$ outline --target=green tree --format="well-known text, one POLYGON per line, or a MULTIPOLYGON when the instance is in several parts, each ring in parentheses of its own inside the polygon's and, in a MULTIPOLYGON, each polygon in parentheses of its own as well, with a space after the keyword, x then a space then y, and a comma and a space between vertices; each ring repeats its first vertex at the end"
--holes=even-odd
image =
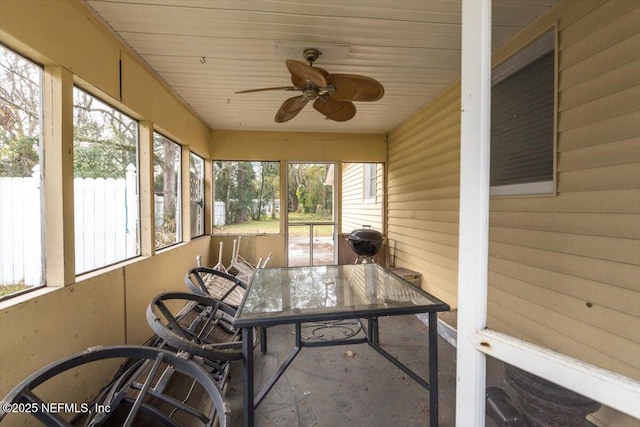
POLYGON ((232 196, 233 185, 232 181, 232 177, 234 174, 234 169, 238 163, 234 162, 216 161, 214 163, 215 200, 224 202, 225 206, 225 214, 226 222, 230 224, 230 203, 232 196))
POLYGON ((0 46, 0 176, 28 177, 32 175, 32 167, 39 163, 39 139, 40 125, 39 121, 40 91, 40 68, 0 46))
POLYGON ((253 220, 260 220, 262 217, 263 206, 269 201, 272 208, 271 213, 271 219, 276 219, 276 212, 275 208, 276 200, 279 196, 279 163, 275 162, 254 162, 254 169, 259 177, 256 183, 257 193, 255 206, 256 208, 253 215, 253 220))
POLYGON ((180 146, 162 135, 154 133, 154 189, 157 193, 161 193, 163 197, 163 201, 165 217, 165 222, 171 223, 175 223, 177 210, 178 179, 180 164, 180 146))
POLYGON ((304 179, 304 164, 290 164, 287 169, 288 188, 287 189, 287 206, 288 212, 297 212, 302 211, 298 197, 298 188, 303 185, 304 179))
POLYGON ((234 196, 231 201, 231 218, 233 223, 243 222, 249 220, 250 214, 253 210, 253 201, 256 195, 255 171, 251 162, 237 162, 236 173, 234 179, 234 196))
POLYGON ((269 200, 272 208, 271 213, 271 218, 272 220, 277 218, 278 213, 276 209, 276 200, 280 198, 280 164, 277 162, 262 162, 263 173, 263 179, 262 183, 263 189, 262 197, 260 197, 260 200, 269 200))
MULTIPOLYGON (((225 212, 227 224, 244 222, 250 220, 261 220, 263 208, 269 200, 273 207, 279 197, 279 162, 218 161, 214 161, 215 200, 225 202, 225 212)), ((272 218, 276 218, 276 212, 272 211, 272 218)))
POLYGON ((116 110, 107 106, 96 98, 78 89, 74 89, 74 176, 80 178, 121 178, 125 176, 127 165, 132 164, 137 165, 136 150, 137 123, 133 120, 116 110))
POLYGON ((34 166, 38 165, 39 161, 38 146, 38 138, 34 136, 24 136, 20 138, 8 141, 0 146, 0 176, 13 177, 27 177, 32 176, 34 166))
POLYGON ((327 176, 329 165, 323 164, 292 164, 289 168, 289 211, 310 214, 318 214, 322 216, 330 215, 332 210, 332 187, 325 184, 327 176))

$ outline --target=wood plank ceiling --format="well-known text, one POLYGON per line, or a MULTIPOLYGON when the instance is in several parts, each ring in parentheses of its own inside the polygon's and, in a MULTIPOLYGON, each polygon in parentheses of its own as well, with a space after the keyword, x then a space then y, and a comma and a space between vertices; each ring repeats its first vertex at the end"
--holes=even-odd
MULTIPOLYGON (((186 104, 213 129, 313 132, 387 133, 460 77, 461 0, 106 0, 84 0, 88 7, 146 62, 186 104), (274 123, 274 115, 284 100, 299 93, 281 91, 235 94, 238 90, 291 85, 290 76, 284 62, 286 58, 302 60, 302 50, 311 47, 318 48, 322 53, 316 64, 332 73, 362 74, 378 79, 386 90, 381 101, 356 103, 357 113, 352 120, 341 123, 327 120, 309 104, 297 117, 283 124, 274 123)), ((550 7, 556 0, 493 0, 493 48, 500 45, 550 7)))

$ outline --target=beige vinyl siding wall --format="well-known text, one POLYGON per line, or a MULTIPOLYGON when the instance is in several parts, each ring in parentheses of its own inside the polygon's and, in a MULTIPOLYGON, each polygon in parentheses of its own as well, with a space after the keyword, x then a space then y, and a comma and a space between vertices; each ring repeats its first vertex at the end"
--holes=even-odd
POLYGON ((387 215, 388 228, 387 232, 390 260, 398 267, 404 267, 422 273, 422 287, 453 306, 457 304, 458 214, 459 205, 460 97, 459 84, 456 84, 389 134, 388 158, 387 195, 388 202, 387 215))
POLYGON ((633 378, 640 378, 640 119, 640 3, 626 0, 567 6, 558 16, 558 63, 557 196, 545 198, 497 198, 492 200, 490 224, 489 326, 633 378))
POLYGON ((341 227, 342 233, 349 233, 355 229, 361 228, 365 225, 369 226, 373 229, 384 233, 383 225, 384 185, 383 164, 377 164, 376 177, 377 187, 375 200, 364 200, 364 163, 344 163, 342 166, 342 212, 341 227))
MULTIPOLYGON (((506 197, 491 199, 489 279, 489 327, 640 380, 640 48, 640 3, 628 0, 561 2, 495 53, 494 60, 502 60, 556 22, 558 31, 557 195, 544 197, 506 197)), ((456 306, 458 177, 459 158, 459 92, 455 86, 389 134, 389 238, 397 243, 397 265, 413 267, 425 276, 425 288, 456 306)))

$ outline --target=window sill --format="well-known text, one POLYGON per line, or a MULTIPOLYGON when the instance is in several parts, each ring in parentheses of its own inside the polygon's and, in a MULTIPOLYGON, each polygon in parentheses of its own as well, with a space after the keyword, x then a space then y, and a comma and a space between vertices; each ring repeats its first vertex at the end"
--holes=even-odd
POLYGON ((509 196, 551 196, 555 195, 554 182, 552 181, 539 182, 498 186, 492 186, 490 189, 490 196, 494 197, 509 196))
POLYGON ((0 311, 25 303, 29 302, 31 300, 63 288, 58 286, 41 286, 18 295, 12 296, 4 300, 0 301, 0 311))

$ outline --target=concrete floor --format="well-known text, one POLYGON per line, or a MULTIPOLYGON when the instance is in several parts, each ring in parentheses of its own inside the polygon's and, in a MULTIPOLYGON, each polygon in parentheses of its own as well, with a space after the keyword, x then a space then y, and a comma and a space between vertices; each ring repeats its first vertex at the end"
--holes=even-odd
MULTIPOLYGON (((300 237, 288 236, 288 266, 306 266, 310 265, 310 244, 308 236, 300 237)), ((313 265, 329 265, 335 263, 334 244, 332 236, 316 236, 313 240, 313 265)))
MULTIPOLYGON (((429 422, 429 393, 366 344, 313 348, 304 348, 256 410, 256 425, 262 427, 324 426, 377 427, 427 426, 429 422)), ((384 348, 423 377, 428 378, 427 326, 416 316, 411 315, 380 318, 380 341, 384 348)), ((455 387, 456 371, 455 348, 443 339, 439 337, 439 426, 455 426, 455 387)), ((269 352, 262 355, 257 347, 254 355, 256 391, 270 377, 294 345, 293 326, 277 326, 268 329, 269 352)), ((232 408, 232 426, 242 426, 242 363, 235 361, 225 396, 232 408)), ((494 360, 488 360, 487 386, 498 386, 513 395, 503 376, 502 364, 494 360)), ((311 335, 312 327, 303 327, 303 334, 311 335)), ((486 426, 494 426, 493 422, 488 420, 486 426)), ((340 334, 344 328, 339 328, 336 333, 340 334)))

